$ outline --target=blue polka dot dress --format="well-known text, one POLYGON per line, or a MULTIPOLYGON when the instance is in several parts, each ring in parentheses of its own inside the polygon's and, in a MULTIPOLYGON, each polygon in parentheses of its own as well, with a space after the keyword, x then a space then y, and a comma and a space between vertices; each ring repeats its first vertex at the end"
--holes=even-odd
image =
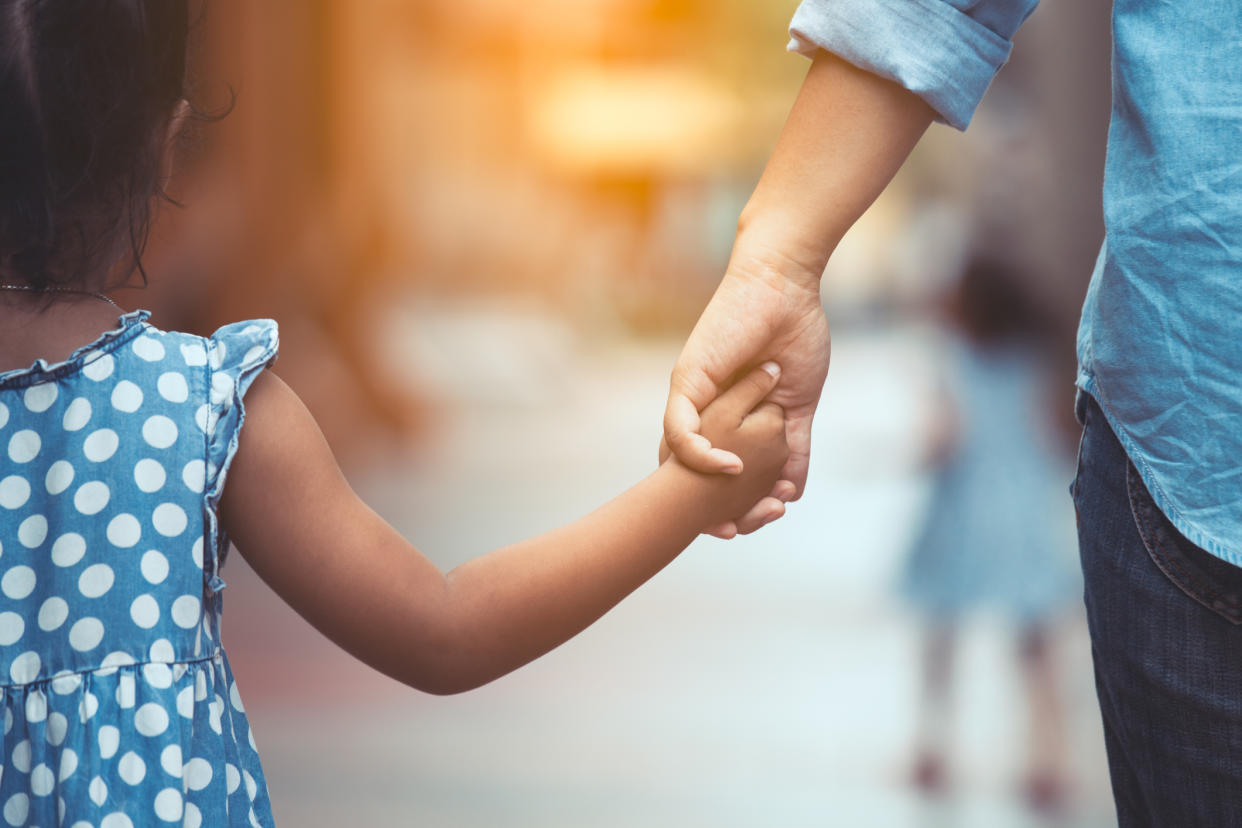
POLYGON ((0 683, 3 731, 0 737, 0 826, 127 828, 134 826, 271 826, 273 818, 253 735, 220 641, 221 589, 220 566, 228 544, 217 518, 217 507, 243 418, 242 397, 253 378, 277 356, 276 323, 266 320, 230 324, 209 338, 159 330, 148 324, 146 310, 122 315, 117 327, 60 364, 37 361, 31 368, 0 374, 0 683))

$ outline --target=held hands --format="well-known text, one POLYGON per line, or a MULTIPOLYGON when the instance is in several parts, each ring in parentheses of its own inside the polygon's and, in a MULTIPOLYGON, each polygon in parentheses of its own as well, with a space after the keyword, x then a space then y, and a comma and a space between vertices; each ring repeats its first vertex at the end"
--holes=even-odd
POLYGON ((819 296, 818 274, 791 261, 764 251, 762 255, 736 250, 729 269, 687 341, 673 371, 665 417, 661 457, 670 449, 682 463, 700 472, 733 474, 749 472, 748 460, 736 452, 707 426, 713 400, 725 398, 729 381, 745 366, 767 358, 781 365, 781 375, 766 399, 783 407, 789 455, 777 482, 709 530, 721 538, 752 531, 784 514, 784 503, 800 497, 806 482, 809 460, 811 424, 828 370, 831 339, 819 296))
POLYGON ((738 233, 725 277, 689 338, 674 368, 665 418, 665 440, 681 462, 701 472, 737 471, 740 459, 702 433, 699 415, 737 373, 764 360, 775 360, 782 368, 781 380, 769 398, 785 409, 790 456, 780 480, 769 494, 714 534, 752 531, 776 513, 782 502, 800 497, 807 477, 811 424, 829 365, 829 330, 819 299, 819 278, 836 244, 890 181, 937 113, 917 94, 888 79, 859 68, 825 50, 818 51, 761 178, 739 218, 738 233))
MULTIPOLYGON (((738 474, 703 474, 690 471, 707 489, 709 525, 714 525, 750 509, 755 502, 771 491, 789 456, 785 435, 786 427, 784 412, 779 405, 764 400, 776 385, 781 369, 776 363, 768 362, 749 373, 708 405, 699 418, 702 433, 712 443, 739 458, 744 467, 738 474)), ((777 503, 778 512, 771 520, 783 513, 783 504, 777 503)), ((662 463, 669 455, 665 449, 661 454, 662 463)))

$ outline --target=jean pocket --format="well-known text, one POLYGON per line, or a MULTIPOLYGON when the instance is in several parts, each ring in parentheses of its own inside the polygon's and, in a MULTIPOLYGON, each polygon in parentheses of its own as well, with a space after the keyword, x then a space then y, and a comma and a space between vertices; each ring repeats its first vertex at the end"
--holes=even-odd
POLYGON ((1216 557, 1193 544, 1181 534, 1155 504, 1133 464, 1128 462, 1126 474, 1127 493, 1137 530, 1151 559, 1170 581, 1191 598, 1235 625, 1242 625, 1242 569, 1216 557))
POLYGON ((1077 450, 1074 475, 1068 488, 1069 493, 1074 503, 1076 520, 1078 516, 1077 489, 1083 466, 1083 453, 1087 435, 1090 406, 1095 405, 1094 401, 1086 391, 1078 388, 1075 399, 1075 418, 1082 427, 1077 450))

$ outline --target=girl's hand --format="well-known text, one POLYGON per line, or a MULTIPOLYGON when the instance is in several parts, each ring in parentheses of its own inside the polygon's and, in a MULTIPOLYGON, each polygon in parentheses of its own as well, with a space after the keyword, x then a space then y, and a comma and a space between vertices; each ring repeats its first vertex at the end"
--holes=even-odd
POLYGON ((789 457, 784 410, 778 405, 765 399, 777 385, 781 370, 775 362, 768 362, 753 370, 710 403, 700 415, 701 432, 713 445, 732 452, 742 460, 743 468, 741 474, 701 474, 682 467, 686 473, 694 475, 698 480, 698 486, 706 488, 711 505, 709 511, 712 525, 748 511, 761 499, 772 501, 764 504, 773 520, 783 514, 784 504, 774 498, 764 498, 772 489, 789 457))

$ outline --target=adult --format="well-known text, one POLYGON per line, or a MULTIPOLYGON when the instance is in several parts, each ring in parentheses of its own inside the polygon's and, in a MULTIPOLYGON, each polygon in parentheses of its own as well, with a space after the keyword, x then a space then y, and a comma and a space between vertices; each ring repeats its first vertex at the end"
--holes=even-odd
MULTIPOLYGON (((1113 96, 1104 188, 1105 240, 1091 280, 1079 332, 1079 419, 1085 423, 1075 493, 1096 679, 1118 817, 1122 825, 1242 825, 1242 413, 1242 103, 1242 8, 1230 0, 1175 4, 1117 0, 1113 3, 1113 96)), ((809 429, 828 366, 828 329, 819 305, 818 278, 836 243, 888 182, 933 118, 963 130, 997 69, 1008 59, 1014 32, 1035 7, 1035 0, 803 0, 790 27, 796 49, 815 58, 771 159, 744 212, 727 274, 676 362, 665 419, 665 440, 682 461, 703 471, 730 471, 739 461, 696 435, 697 414, 742 368, 772 357, 784 368, 773 399, 787 408, 791 458, 775 490, 719 533, 748 532, 777 516, 803 490, 809 453, 809 429)))

